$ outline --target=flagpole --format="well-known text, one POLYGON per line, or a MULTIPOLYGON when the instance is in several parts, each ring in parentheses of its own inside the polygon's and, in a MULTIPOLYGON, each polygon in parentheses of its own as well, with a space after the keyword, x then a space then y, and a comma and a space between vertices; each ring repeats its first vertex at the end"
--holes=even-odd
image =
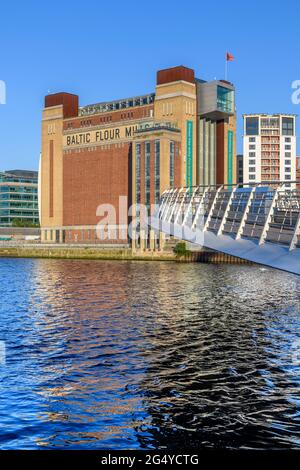
POLYGON ((225 79, 227 82, 228 70, 228 65, 227 56, 225 56, 225 79))

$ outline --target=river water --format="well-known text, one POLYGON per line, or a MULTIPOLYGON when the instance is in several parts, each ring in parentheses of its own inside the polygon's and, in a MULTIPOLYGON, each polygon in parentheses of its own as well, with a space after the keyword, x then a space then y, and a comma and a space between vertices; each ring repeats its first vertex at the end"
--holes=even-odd
POLYGON ((300 314, 299 299, 300 277, 256 266, 187 264, 160 262, 123 262, 56 260, 0 259, 0 377, 1 385, 0 408, 0 449, 179 449, 183 447, 206 448, 300 448, 300 314))

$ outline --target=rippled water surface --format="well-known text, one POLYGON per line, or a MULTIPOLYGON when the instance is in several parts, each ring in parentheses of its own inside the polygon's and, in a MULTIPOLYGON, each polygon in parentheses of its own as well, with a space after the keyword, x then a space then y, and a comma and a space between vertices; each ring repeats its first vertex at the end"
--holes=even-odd
POLYGON ((0 449, 63 448, 101 449, 206 447, 255 448, 300 448, 300 372, 299 299, 300 277, 254 266, 186 264, 158 262, 110 262, 92 261, 0 259, 0 336, 1 344, 0 449))

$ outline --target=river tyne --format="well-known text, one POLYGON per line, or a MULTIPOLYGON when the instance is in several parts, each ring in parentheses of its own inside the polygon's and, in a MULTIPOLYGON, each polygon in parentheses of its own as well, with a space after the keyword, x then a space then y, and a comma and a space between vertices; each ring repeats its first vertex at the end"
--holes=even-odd
POLYGON ((256 266, 234 265, 208 265, 196 263, 92 261, 15 259, 1 258, 0 263, 0 339, 1 343, 0 372, 1 391, 0 406, 0 449, 178 449, 185 447, 200 449, 300 449, 300 278, 290 274, 256 266))

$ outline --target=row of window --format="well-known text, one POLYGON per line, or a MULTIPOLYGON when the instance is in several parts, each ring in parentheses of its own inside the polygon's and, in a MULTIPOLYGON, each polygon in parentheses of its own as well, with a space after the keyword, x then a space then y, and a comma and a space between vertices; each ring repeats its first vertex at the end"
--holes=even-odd
MULTIPOLYGON (((272 157, 279 157, 278 153, 266 152, 262 152, 262 157, 266 157, 270 155, 272 157)), ((254 151, 250 152, 249 153, 249 158, 256 158, 256 152, 252 152, 254 151)), ((291 152, 285 152, 285 158, 291 158, 291 152)))
MULTIPOLYGON (((162 104, 162 115, 164 116, 173 115, 175 111, 175 104, 173 103, 167 102, 162 104)), ((190 101, 185 101, 185 113, 191 115, 193 115, 195 112, 195 106, 194 102, 190 101)))
POLYGON ((105 144, 98 146, 93 146, 78 148, 69 149, 65 149, 63 153, 66 155, 67 154, 79 153, 88 152, 93 152, 99 150, 99 148, 102 150, 107 150, 115 148, 123 148, 123 147, 128 144, 124 142, 117 142, 119 143, 109 144, 105 144))
MULTIPOLYGON (((91 119, 80 120, 80 127, 90 127, 94 124, 93 123, 91 119)), ((133 119, 134 117, 134 113, 132 112, 126 112, 121 114, 120 119, 121 120, 129 119, 133 119)), ((112 122, 112 115, 108 115, 106 116, 100 117, 99 121, 101 122, 99 123, 105 123, 112 122)), ((140 117, 152 117, 153 115, 153 110, 152 110, 147 109, 142 112, 142 116, 140 117)), ((53 130, 50 124, 48 127, 48 134, 54 134, 55 132, 55 127, 53 130)), ((67 130, 73 129, 73 122, 69 122, 68 124, 67 122, 67 130)), ((75 128, 77 127, 75 124, 75 128)))
MULTIPOLYGON (((74 241, 75 243, 80 242, 92 241, 94 242, 101 241, 100 235, 102 231, 100 227, 96 229, 64 230, 50 229, 43 231, 43 240, 50 242, 70 242, 74 241), (62 237, 60 240, 60 236, 62 237)), ((119 228, 115 229, 111 229, 111 234, 114 234, 114 238, 116 235, 118 232, 121 239, 126 242, 127 236, 127 230, 125 229, 121 230, 120 226, 119 228)))
POLYGON ((25 209, 23 213, 23 207, 22 210, 14 209, 5 210, 1 210, 1 217, 4 216, 9 216, 12 218, 18 217, 31 218, 37 217, 37 211, 34 211, 31 209, 27 211, 25 209))
POLYGON ((20 195, 21 193, 32 194, 37 193, 37 187, 32 187, 14 186, 0 186, 0 192, 7 192, 17 194, 19 193, 20 195))
MULTIPOLYGON (((252 173, 256 171, 256 167, 254 166, 250 167, 249 168, 249 173, 252 173)), ((266 169, 274 169, 279 167, 275 165, 269 166, 269 165, 264 168, 266 169)), ((287 173, 291 173, 291 167, 285 167, 285 172, 287 173)))
POLYGON ((38 204, 33 202, 18 202, 4 201, 0 200, 0 208, 9 208, 14 209, 12 208, 17 208, 28 209, 26 208, 34 209, 38 210, 38 204))
POLYGON ((107 103, 101 103, 80 108, 79 113, 80 115, 95 114, 99 113, 112 111, 138 106, 142 106, 153 103, 155 97, 154 93, 149 95, 146 95, 139 97, 107 103))
MULTIPOLYGON (((260 118, 257 116, 255 117, 246 117, 245 127, 246 135, 254 136, 255 135, 259 135, 259 131, 264 128, 269 131, 275 130, 279 129, 280 125, 280 121, 278 117, 274 118, 260 118)), ((281 131, 282 135, 289 136, 294 135, 294 117, 282 117, 281 122, 281 131)))
MULTIPOLYGON (((151 179, 151 146, 150 142, 145 142, 145 172, 144 176, 145 180, 145 204, 150 207, 151 179)), ((154 179, 155 199, 155 203, 158 203, 160 198, 160 141, 155 139, 154 146, 154 179)), ((141 144, 136 142, 136 160, 135 164, 136 176, 136 202, 138 205, 141 201, 141 144)), ((170 141, 170 154, 169 173, 170 187, 174 189, 174 178, 175 156, 175 142, 170 141)))
MULTIPOLYGON (((263 151, 264 150, 269 150, 270 147, 273 150, 279 150, 279 145, 269 144, 268 145, 264 144, 262 146, 263 151)), ((256 149, 256 145, 254 144, 250 144, 249 146, 249 150, 254 150, 256 149)), ((287 144, 286 143, 285 148, 286 151, 291 150, 291 145, 287 144)))
MULTIPOLYGON (((158 203, 160 195, 160 141, 156 140, 154 143, 154 167, 155 185, 155 202, 158 203)), ((151 146, 150 142, 146 142, 145 145, 145 204, 150 207, 150 176, 151 150, 151 146)), ((136 146, 136 202, 139 203, 141 202, 141 144, 137 143, 136 146)))

